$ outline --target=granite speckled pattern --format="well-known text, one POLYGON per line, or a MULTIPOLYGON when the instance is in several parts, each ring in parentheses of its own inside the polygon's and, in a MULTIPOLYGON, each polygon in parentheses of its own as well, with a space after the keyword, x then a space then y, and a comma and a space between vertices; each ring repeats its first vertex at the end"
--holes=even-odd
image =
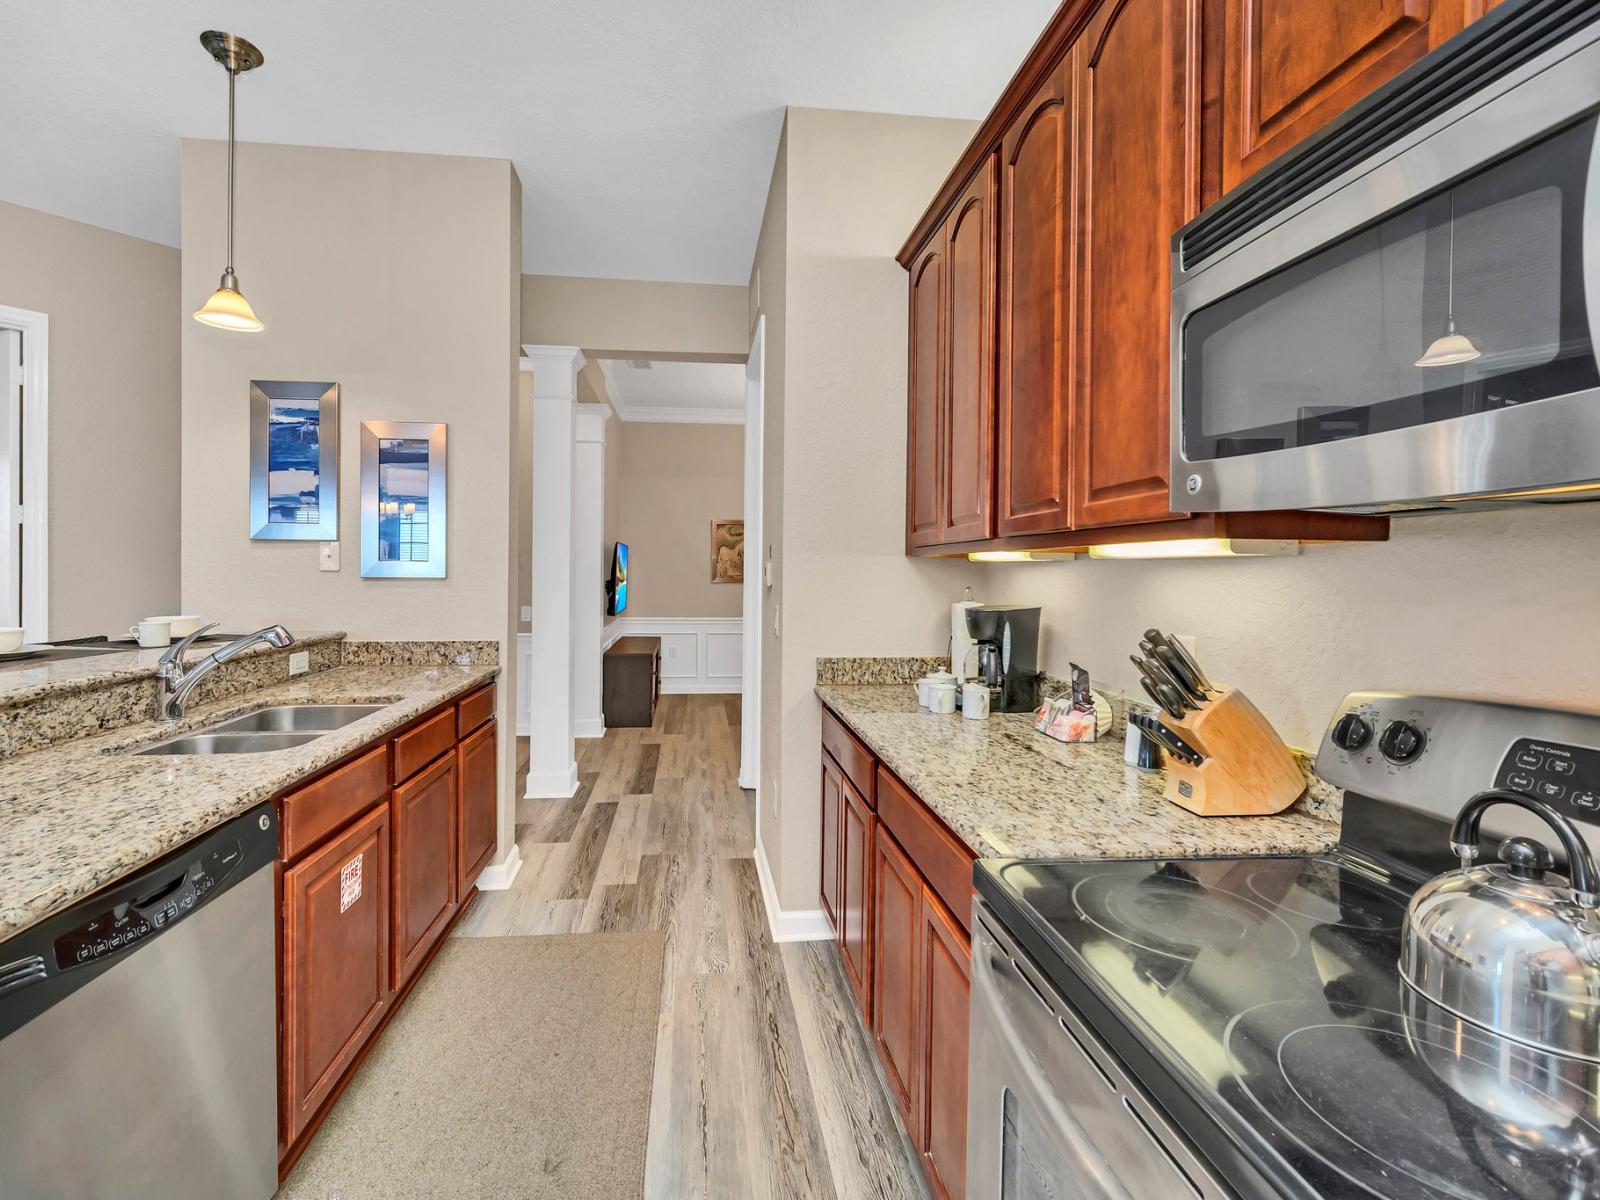
POLYGON ((1107 858, 1306 853, 1326 850, 1338 840, 1339 825, 1307 814, 1300 803, 1283 814, 1263 817, 1200 818, 1163 798, 1164 773, 1144 773, 1122 763, 1122 738, 1116 737, 1089 744, 1060 744, 1033 731, 1029 714, 995 714, 983 722, 922 711, 908 686, 818 686, 815 693, 918 795, 981 857, 1048 858, 1107 858))
POLYGON ((449 699, 488 682, 498 674, 496 666, 349 666, 305 675, 228 700, 192 708, 186 721, 167 726, 148 721, 97 737, 82 739, 0 763, 0 938, 6 937, 177 847, 449 699), (386 703, 385 709, 296 748, 265 753, 219 756, 132 756, 121 751, 277 703, 386 703))
POLYGON ((870 685, 909 684, 926 675, 949 670, 949 657, 929 657, 819 657, 816 661, 816 683, 820 685, 870 685))
POLYGON ((393 666, 444 663, 483 665, 496 665, 499 659, 499 642, 490 640, 414 641, 382 641, 348 640, 343 645, 343 662, 347 665, 393 666))

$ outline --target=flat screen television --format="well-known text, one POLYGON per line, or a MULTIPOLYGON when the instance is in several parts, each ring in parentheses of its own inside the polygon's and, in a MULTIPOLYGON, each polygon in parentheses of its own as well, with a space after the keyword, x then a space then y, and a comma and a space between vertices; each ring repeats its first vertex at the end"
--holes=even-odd
POLYGON ((626 543, 616 542, 614 549, 610 573, 606 586, 607 594, 607 613, 614 616, 621 614, 627 606, 627 585, 629 548, 626 543))

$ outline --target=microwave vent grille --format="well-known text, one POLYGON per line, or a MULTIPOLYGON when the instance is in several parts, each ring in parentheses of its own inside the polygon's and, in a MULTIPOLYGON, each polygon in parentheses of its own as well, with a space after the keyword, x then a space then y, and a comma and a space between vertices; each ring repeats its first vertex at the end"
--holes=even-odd
POLYGON ((1430 121, 1460 101, 1511 72, 1600 17, 1600 5, 1593 0, 1529 0, 1524 4, 1508 3, 1407 70, 1279 161, 1224 198, 1178 235, 1181 268, 1186 271, 1352 167, 1430 121))

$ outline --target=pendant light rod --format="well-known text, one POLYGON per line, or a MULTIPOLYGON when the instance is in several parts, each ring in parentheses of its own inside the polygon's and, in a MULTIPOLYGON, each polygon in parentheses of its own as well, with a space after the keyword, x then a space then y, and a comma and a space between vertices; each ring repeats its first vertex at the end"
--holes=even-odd
POLYGON ((234 206, 235 184, 235 99, 237 71, 230 66, 227 71, 228 75, 228 132, 226 257, 225 276, 234 278, 234 206))
MULTIPOLYGON (((1450 191, 1449 202, 1450 208, 1449 225, 1447 287, 1447 322, 1453 332, 1454 327, 1453 310, 1454 246, 1455 222, 1455 208, 1456 192, 1453 186, 1450 191)), ((231 89, 230 91, 230 147, 232 136, 231 89)), ((231 220, 231 190, 232 168, 230 155, 230 222, 231 220)), ((231 260, 231 225, 229 255, 231 260)))

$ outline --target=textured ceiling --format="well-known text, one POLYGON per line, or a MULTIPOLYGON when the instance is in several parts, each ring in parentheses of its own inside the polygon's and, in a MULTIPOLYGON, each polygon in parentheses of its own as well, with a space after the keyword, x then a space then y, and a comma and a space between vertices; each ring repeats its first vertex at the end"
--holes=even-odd
POLYGON ((179 240, 179 138, 225 135, 225 76, 197 44, 200 30, 216 27, 252 39, 264 50, 267 64, 239 84, 239 136, 245 140, 511 158, 523 181, 525 268, 528 272, 743 284, 748 276, 784 105, 975 118, 984 115, 1055 7, 1055 0, 510 0, 425 4, 372 0, 278 0, 249 3, 190 0, 0 0, 0 199, 168 243, 179 240))

